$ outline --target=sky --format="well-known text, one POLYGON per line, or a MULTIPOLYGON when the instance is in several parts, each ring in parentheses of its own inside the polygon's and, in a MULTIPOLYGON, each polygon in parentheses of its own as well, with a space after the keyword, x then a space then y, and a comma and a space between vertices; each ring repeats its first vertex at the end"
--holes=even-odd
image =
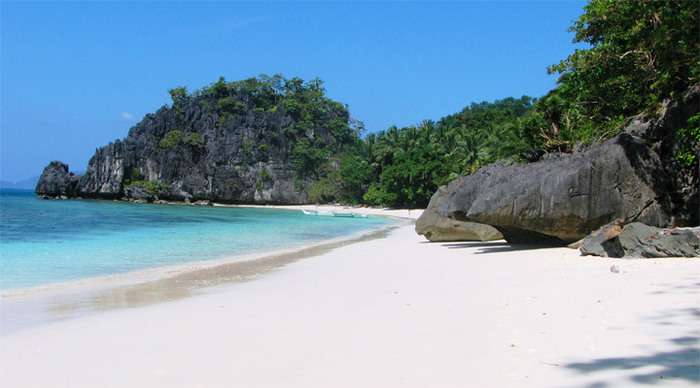
POLYGON ((62 160, 74 171, 84 171, 95 149, 126 136, 130 127, 171 100, 167 90, 184 85, 191 91, 207 86, 224 76, 230 82, 265 74, 323 80, 328 97, 348 105, 352 117, 363 122, 368 132, 412 125, 456 113, 472 103, 524 96, 540 97, 556 86, 557 75, 547 75, 546 68, 574 52, 573 34, 566 31, 582 13, 585 2, 580 1, 324 2, 219 1, 205 2, 174 1, 116 1, 30 2, 0 1, 0 179, 13 182, 39 175, 51 160, 62 160))

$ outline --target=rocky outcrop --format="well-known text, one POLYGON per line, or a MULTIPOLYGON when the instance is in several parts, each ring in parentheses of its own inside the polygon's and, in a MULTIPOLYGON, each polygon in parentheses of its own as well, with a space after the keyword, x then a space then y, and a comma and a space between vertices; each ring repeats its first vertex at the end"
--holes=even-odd
POLYGON ((437 208, 438 213, 451 216, 456 219, 490 224, 500 231, 510 243, 571 243, 584 237, 593 230, 617 218, 623 218, 659 225, 669 225, 672 219, 669 209, 670 198, 658 197, 652 185, 666 178, 663 174, 655 178, 654 172, 663 170, 660 161, 641 141, 627 134, 621 134, 598 147, 583 153, 570 155, 566 154, 556 159, 521 165, 492 165, 453 183, 447 188, 448 193, 437 208))
POLYGON ((618 219, 598 229, 585 238, 569 245, 568 247, 572 249, 580 249, 585 250, 590 248, 581 248, 584 242, 589 246, 599 246, 605 242, 616 237, 624 230, 625 222, 623 219, 618 219))
MULTIPOLYGON (((222 80, 193 94, 171 92, 174 103, 146 116, 131 128, 126 138, 99 148, 89 162, 86 172, 66 195, 86 198, 121 199, 150 202, 159 200, 188 202, 211 201, 226 203, 292 204, 309 203, 312 185, 320 178, 312 171, 308 171, 307 166, 316 167, 323 163, 332 164, 332 156, 350 139, 349 114, 345 107, 324 97, 321 89, 314 83, 302 84, 301 80, 267 79, 263 78, 227 83, 222 80)), ((52 183, 54 176, 46 175, 43 180, 52 183)))
POLYGON ((661 229, 639 223, 630 223, 616 233, 595 233, 583 240, 580 250, 583 255, 593 255, 605 257, 626 258, 690 257, 700 257, 700 239, 697 234, 700 233, 700 228, 661 229))
POLYGON ((37 183, 35 191, 38 195, 44 198, 76 197, 78 190, 78 183, 80 176, 69 172, 69 166, 59 161, 52 161, 44 170, 37 183))
POLYGON ((425 236, 430 242, 467 241, 490 241, 504 238, 497 230, 488 225, 471 222, 460 221, 442 216, 435 212, 435 207, 440 201, 446 192, 446 188, 443 185, 432 198, 428 206, 417 220, 415 227, 416 233, 425 236))
POLYGON ((191 203, 192 195, 174 186, 169 186, 159 190, 158 195, 158 199, 166 201, 180 202, 191 203))
POLYGON ((694 225, 698 224, 698 175, 684 181, 697 182, 689 185, 677 176, 683 175, 673 161, 677 147, 675 131, 698 111, 700 94, 695 89, 683 102, 669 107, 657 121, 635 120, 626 131, 601 144, 590 147, 587 151, 574 154, 564 154, 534 163, 519 165, 494 164, 449 184, 443 198, 436 207, 436 213, 458 220, 483 223, 496 227, 510 243, 542 243, 550 245, 563 245, 582 239, 592 231, 617 219, 663 227, 694 225))
POLYGON ((130 202, 143 203, 151 203, 159 199, 155 194, 148 190, 148 188, 142 185, 135 185, 135 186, 124 189, 124 198, 130 202))

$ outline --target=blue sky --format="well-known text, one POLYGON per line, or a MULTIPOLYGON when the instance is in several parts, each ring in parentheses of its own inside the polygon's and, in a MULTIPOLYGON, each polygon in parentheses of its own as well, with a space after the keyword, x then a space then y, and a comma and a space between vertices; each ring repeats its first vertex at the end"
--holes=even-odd
POLYGON ((15 181, 38 175, 51 160, 63 160, 73 170, 84 171, 96 148, 126 136, 130 127, 171 100, 166 90, 181 85, 193 90, 206 86, 224 76, 229 82, 263 74, 324 80, 328 96, 349 106, 352 117, 364 122, 368 131, 384 130, 392 125, 406 126, 456 113, 472 102, 491 101, 512 96, 542 96, 555 86, 556 76, 546 74, 546 67, 573 53, 572 34, 565 31, 581 14, 585 1, 512 2, 168 2, 16 2, 3 0, 0 4, 1 179, 15 181))

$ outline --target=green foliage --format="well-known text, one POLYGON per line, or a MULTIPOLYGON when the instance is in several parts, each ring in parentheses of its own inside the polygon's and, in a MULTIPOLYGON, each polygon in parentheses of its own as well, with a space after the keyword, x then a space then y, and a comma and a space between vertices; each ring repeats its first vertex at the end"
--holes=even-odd
POLYGON ((536 118, 531 121, 530 138, 542 138, 544 142, 532 142, 533 146, 543 145, 547 148, 554 148, 577 141, 589 141, 603 139, 619 132, 623 127, 626 118, 644 111, 653 115, 664 100, 672 99, 698 81, 700 70, 698 35, 698 11, 700 7, 698 1, 604 0, 591 0, 582 15, 569 30, 575 33, 574 43, 588 43, 591 48, 578 50, 558 64, 549 67, 548 72, 562 74, 558 87, 537 103, 536 118))
POLYGON ((194 132, 189 134, 188 135, 188 136, 184 138, 184 145, 191 146, 191 147, 200 148, 204 147, 204 141, 201 136, 200 134, 194 132))
POLYGON ((204 141, 198 133, 190 133, 185 137, 181 130, 174 130, 167 133, 165 137, 160 141, 159 146, 162 148, 168 148, 182 146, 182 145, 198 148, 204 147, 204 141))
MULTIPOLYGON (((575 42, 585 42, 592 45, 591 50, 580 50, 559 65, 557 71, 567 71, 584 81, 587 92, 598 92, 598 98, 625 96, 620 100, 628 104, 621 108, 633 108, 633 114, 641 108, 652 108, 665 99, 670 97, 674 91, 683 91, 697 79, 700 70, 698 36, 698 13, 700 5, 695 1, 611 0, 592 0, 585 8, 585 12, 569 30, 576 33, 575 42), (610 83, 618 87, 618 91, 605 90, 610 83), (589 81, 603 81, 605 85, 596 87, 589 81), (641 100, 635 103, 632 99, 640 96, 641 100)), ((608 100, 606 108, 613 112, 616 108, 608 100)))
POLYGON ((130 170, 127 170, 124 179, 123 184, 127 187, 131 187, 132 182, 141 181, 143 181, 144 177, 143 173, 141 172, 140 168, 136 167, 135 167, 130 170))
POLYGON ((260 173, 260 180, 263 182, 270 182, 273 180, 273 176, 272 175, 267 169, 263 168, 260 173))
POLYGON ((292 151, 291 159, 293 164, 299 175, 303 177, 306 176, 318 177, 320 167, 326 162, 329 155, 328 150, 313 147, 309 139, 305 137, 298 140, 292 151))
POLYGON ((384 206, 399 206, 426 207, 430 198, 440 185, 445 184, 449 175, 448 164, 444 157, 429 146, 418 147, 398 154, 394 163, 383 170, 378 186, 374 186, 372 193, 367 195, 367 199, 384 206))
MULTIPOLYGON (((181 106, 189 101, 198 101, 205 105, 208 110, 218 116, 216 126, 222 130, 235 123, 234 119, 246 115, 283 115, 292 119, 290 124, 279 133, 267 133, 267 137, 274 140, 275 146, 283 147, 284 156, 292 159, 300 178, 310 176, 321 177, 316 170, 327 161, 329 156, 353 149, 360 143, 359 135, 363 129, 362 122, 351 120, 347 107, 326 97, 322 79, 313 79, 306 82, 298 77, 287 79, 280 75, 268 76, 263 74, 258 77, 228 83, 224 77, 206 87, 188 94, 186 88, 178 87, 169 91, 174 102, 173 107, 177 112, 182 112, 181 106)), ((169 134, 161 143, 162 148, 186 143, 177 133, 169 134)), ((255 156, 253 152, 255 145, 253 141, 243 139, 240 147, 249 158, 255 156)), ((270 150, 268 144, 261 144, 259 157, 264 157, 270 150)))
POLYGON ((254 142, 249 138, 245 136, 242 136, 241 141, 241 150, 244 154, 245 156, 250 158, 253 154, 253 150, 254 142))
POLYGON ((191 98, 216 101, 214 105, 219 117, 218 126, 250 111, 271 114, 281 113, 293 118, 293 124, 284 131, 290 152, 298 139, 306 137, 313 142, 312 146, 327 149, 331 152, 340 152, 348 144, 356 142, 362 129, 362 124, 350 119, 347 107, 326 97, 322 79, 315 79, 305 82, 298 78, 287 79, 280 75, 268 76, 263 74, 258 77, 234 82, 227 82, 223 76, 209 86, 188 95, 185 88, 176 88, 171 91, 174 100, 181 101, 185 98, 191 98), (322 141, 326 144, 315 144, 322 141))
POLYGON ((165 137, 160 141, 159 146, 162 148, 169 148, 173 147, 178 146, 184 143, 184 136, 180 130, 174 130, 167 133, 165 137))
POLYGON ((170 95, 173 102, 173 104, 178 104, 184 99, 187 97, 187 88, 183 86, 178 86, 178 87, 168 90, 168 92, 170 95))
POLYGON ((143 174, 140 169, 141 168, 135 167, 134 167, 131 172, 130 177, 131 180, 141 180, 144 178, 143 174))
POLYGON ((688 120, 686 127, 678 131, 677 135, 679 139, 679 144, 681 144, 681 148, 676 158, 679 160, 684 167, 690 167, 694 165, 697 165, 700 151, 700 112, 688 120))
POLYGON ((339 185, 341 188, 339 198, 343 202, 351 204, 358 204, 362 202, 364 193, 374 179, 374 169, 366 161, 362 160, 359 157, 347 156, 342 159, 339 168, 339 185))
POLYGON ((473 172, 483 165, 505 158, 515 157, 529 150, 527 141, 523 137, 526 119, 534 109, 535 99, 525 96, 518 99, 508 98, 492 102, 473 103, 460 112, 443 118, 438 122, 426 120, 415 126, 400 128, 394 126, 384 131, 367 135, 363 141, 354 147, 354 161, 346 161, 340 166, 343 192, 353 193, 350 198, 341 198, 347 202, 353 203, 361 198, 365 204, 384 206, 425 206, 438 186, 456 177, 473 172), (345 170, 344 163, 348 166, 345 170))
POLYGON ((305 191, 304 189, 304 185, 302 181, 299 177, 295 177, 294 182, 295 191, 300 194, 301 194, 305 191))
POLYGON ((162 184, 157 180, 151 180, 147 181, 141 180, 134 180, 124 185, 125 188, 131 188, 135 186, 144 186, 151 194, 157 195, 160 191, 165 189, 170 186, 167 184, 162 184))
POLYGON ((334 202, 341 196, 341 191, 334 178, 326 176, 313 183, 309 191, 309 198, 312 203, 329 203, 334 202))
POLYGON ((363 199, 365 203, 371 206, 387 206, 386 204, 392 203, 396 203, 398 197, 396 193, 390 193, 386 190, 379 189, 379 184, 375 182, 376 183, 371 184, 363 196, 363 199))

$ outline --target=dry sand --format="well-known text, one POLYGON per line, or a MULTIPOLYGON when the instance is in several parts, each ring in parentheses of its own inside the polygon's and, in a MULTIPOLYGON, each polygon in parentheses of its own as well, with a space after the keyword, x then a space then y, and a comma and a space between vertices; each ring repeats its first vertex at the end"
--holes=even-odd
MULTIPOLYGON (((693 386, 700 384, 699 363, 700 311, 700 261, 693 259, 623 260, 583 257, 569 248, 525 249, 501 243, 429 243, 414 233, 413 226, 404 224, 385 236, 318 252, 316 256, 289 261, 250 281, 208 287, 169 302, 130 304, 68 319, 46 322, 5 333, 0 338, 0 386, 5 387, 140 387, 144 386, 189 387, 316 387, 607 387, 638 385, 693 386)), ((394 216, 408 216, 406 211, 394 211, 394 216)), ((25 296, 28 306, 36 295, 25 296)))

